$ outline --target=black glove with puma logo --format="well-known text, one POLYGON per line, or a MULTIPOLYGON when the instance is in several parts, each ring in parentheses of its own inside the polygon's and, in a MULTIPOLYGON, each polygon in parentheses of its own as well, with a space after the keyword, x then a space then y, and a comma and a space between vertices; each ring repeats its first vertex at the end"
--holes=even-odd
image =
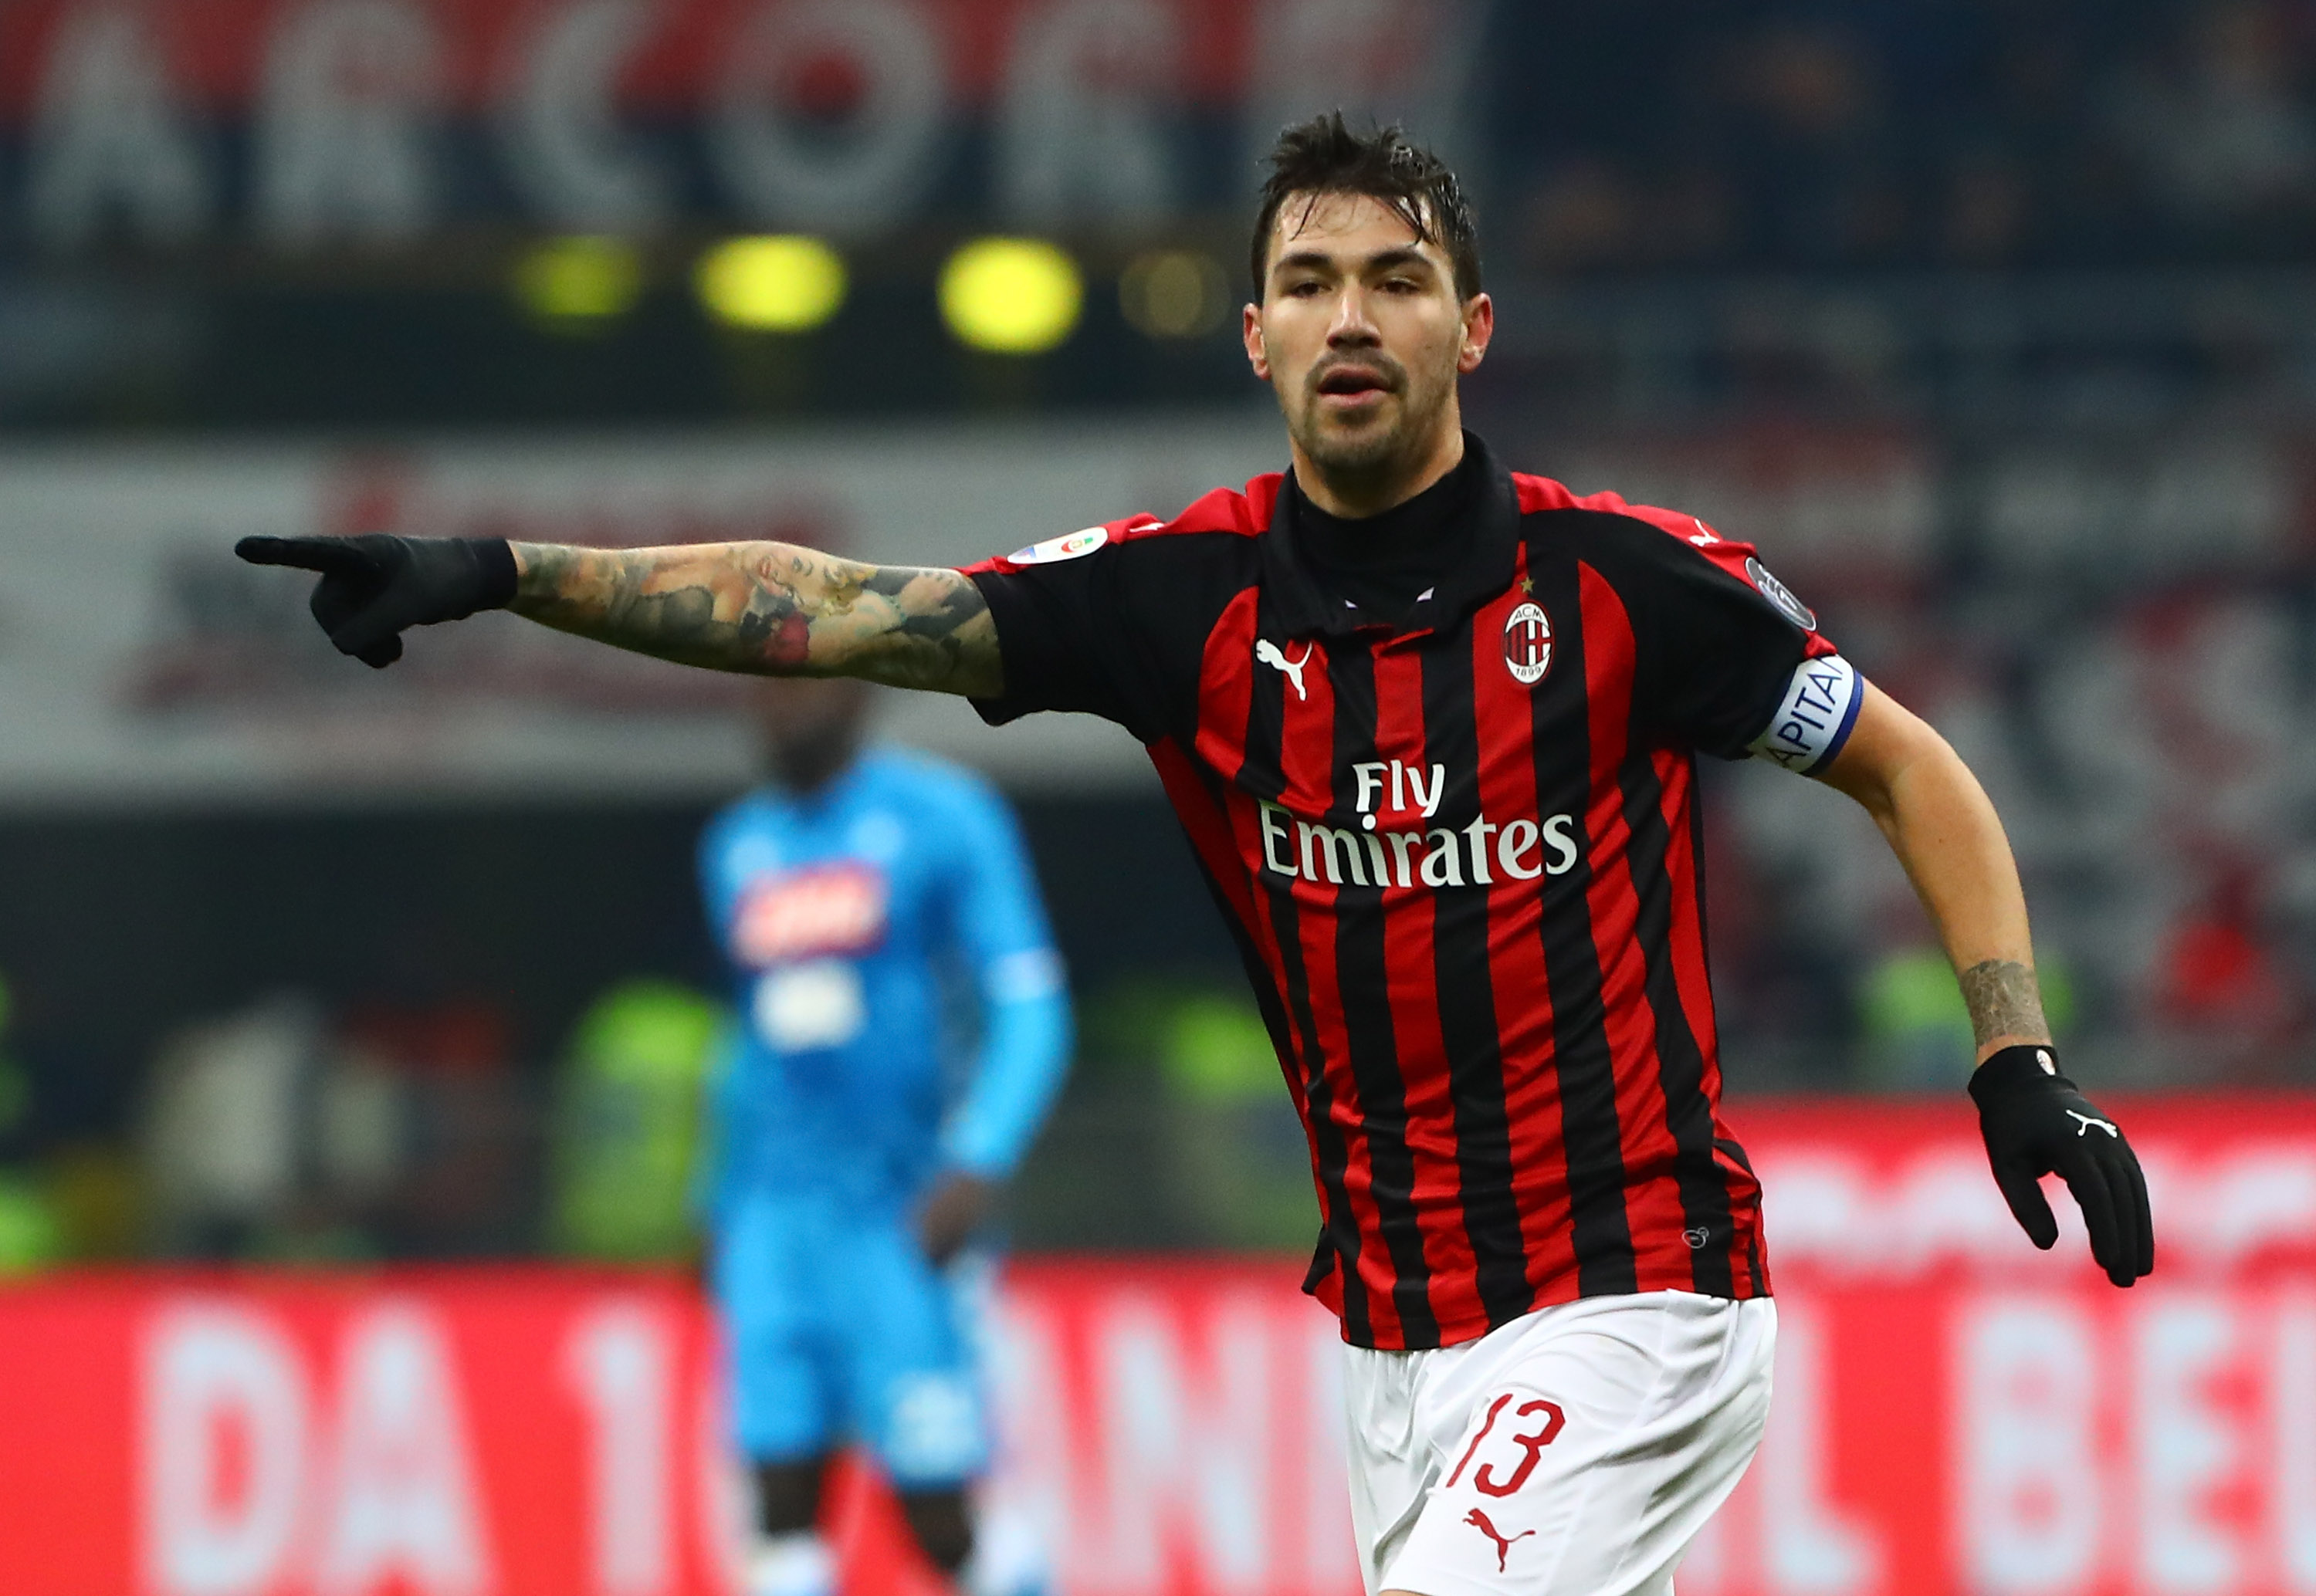
POLYGON ((2037 1247, 2047 1250, 2057 1241, 2057 1222, 2038 1183, 2043 1175, 2055 1173, 2064 1180, 2083 1213, 2093 1257, 2115 1285, 2127 1287, 2153 1269, 2153 1237, 2147 1187, 2138 1160, 2118 1126, 2082 1096, 2071 1081, 2059 1072, 2050 1046, 2029 1044, 2002 1049, 1977 1068, 1970 1085, 1995 1179, 2014 1215, 2037 1247))

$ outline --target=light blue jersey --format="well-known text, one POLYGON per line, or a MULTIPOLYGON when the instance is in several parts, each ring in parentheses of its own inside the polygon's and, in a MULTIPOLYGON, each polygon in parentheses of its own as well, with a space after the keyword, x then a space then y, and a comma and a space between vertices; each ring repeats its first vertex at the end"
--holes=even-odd
POLYGON ((719 813, 704 831, 699 860, 709 919, 736 980, 737 1023, 718 1086, 708 1197, 716 1236, 716 1287, 731 1333, 739 1441, 759 1460, 816 1456, 851 1438, 868 1441, 901 1484, 946 1483, 970 1475, 985 1451, 963 1287, 935 1273, 913 1239, 914 1208, 929 1185, 950 1169, 1001 1180, 1014 1170, 1060 1087, 1071 1042, 1069 1011, 1057 959, 1019 832, 998 795, 978 776, 920 754, 877 749, 808 796, 760 789, 719 813), (960 1051, 954 998, 961 988, 974 994, 978 1042, 960 1051))

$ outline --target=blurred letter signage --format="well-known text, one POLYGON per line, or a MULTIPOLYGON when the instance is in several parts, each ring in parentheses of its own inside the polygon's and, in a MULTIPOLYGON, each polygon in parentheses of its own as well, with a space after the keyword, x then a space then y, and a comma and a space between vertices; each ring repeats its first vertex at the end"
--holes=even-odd
POLYGON ((1184 204, 1244 206, 1252 177, 1239 155, 1266 149, 1282 121, 1338 104, 1450 141, 1477 18, 1462 0, 1398 5, 1339 0, 206 0, 199 6, 123 5, 106 0, 23 0, 0 11, 0 216, 22 211, 44 246, 74 250, 111 235, 165 246, 208 227, 292 248, 328 240, 394 244, 461 225, 527 220, 557 230, 639 232, 673 222, 874 237, 928 219, 1033 226, 1162 222, 1184 204))
MULTIPOLYGON (((2316 1100, 2124 1104, 2146 1159, 2164 1251, 2152 1281, 2119 1293, 2091 1268, 2077 1227, 2046 1256, 2023 1240, 1984 1174, 1966 1104, 1740 1104, 1734 1116, 1768 1190, 1780 1320, 1777 1402, 1759 1458, 1679 1573, 1681 1596, 2298 1596, 2316 1587, 2316 1100)), ((70 1276, 1 1291, 0 1476, 0 1589, 17 1596, 129 1591, 152 1596, 730 1596, 740 1527, 707 1316, 677 1280, 519 1266, 356 1275, 70 1276)), ((1151 1258, 1021 1261, 1002 1294, 993 1373, 1008 1429, 988 1504, 1016 1544, 1041 1542, 1063 1596, 1350 1596, 1358 1589, 1348 1525, 1335 1332, 1282 1260, 1151 1258)), ((856 1488, 839 1516, 851 1596, 938 1596, 907 1554, 890 1505, 856 1488)))

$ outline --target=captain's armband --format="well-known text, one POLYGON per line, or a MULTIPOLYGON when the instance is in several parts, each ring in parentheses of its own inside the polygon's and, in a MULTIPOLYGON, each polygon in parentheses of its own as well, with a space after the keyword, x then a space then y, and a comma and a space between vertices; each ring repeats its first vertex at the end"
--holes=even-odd
POLYGON ((1748 747, 1753 757, 1767 759, 1799 774, 1815 774, 1839 756, 1853 728, 1864 697, 1865 679, 1837 653, 1804 661, 1795 670, 1776 714, 1748 747))

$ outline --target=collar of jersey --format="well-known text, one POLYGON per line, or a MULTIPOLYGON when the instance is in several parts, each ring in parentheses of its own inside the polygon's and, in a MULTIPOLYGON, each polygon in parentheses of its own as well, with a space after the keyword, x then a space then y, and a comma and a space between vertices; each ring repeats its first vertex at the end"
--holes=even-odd
POLYGON ((1304 500, 1292 470, 1285 474, 1267 536, 1260 538, 1266 596, 1287 636, 1348 636, 1360 632, 1388 633, 1399 639, 1453 629, 1469 612, 1504 591, 1516 574, 1520 514, 1516 486, 1477 434, 1464 432, 1466 453, 1475 460, 1475 513, 1482 521, 1463 561, 1440 573, 1429 598, 1416 602, 1403 623, 1396 625, 1366 619, 1325 590, 1297 542, 1297 519, 1304 500))

